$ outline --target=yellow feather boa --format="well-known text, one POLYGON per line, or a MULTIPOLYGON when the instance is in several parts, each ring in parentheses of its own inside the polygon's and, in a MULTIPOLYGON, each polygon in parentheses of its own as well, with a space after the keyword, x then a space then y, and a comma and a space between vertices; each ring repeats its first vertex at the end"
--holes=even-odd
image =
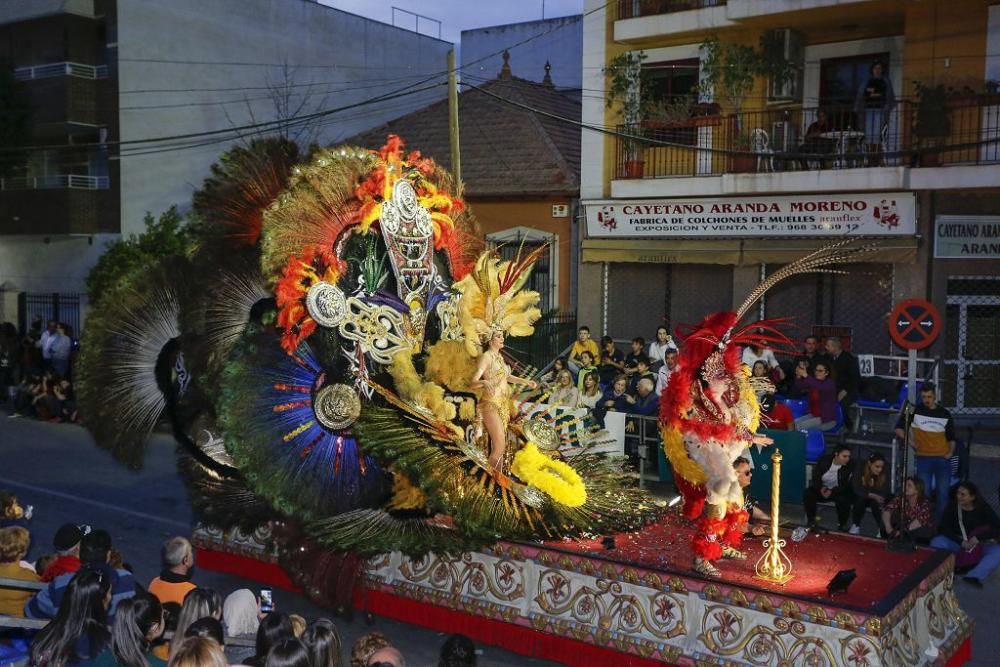
POLYGON ((551 458, 540 452, 534 443, 528 442, 515 456, 510 470, 518 477, 548 495, 557 502, 569 507, 579 507, 587 501, 586 488, 579 474, 568 464, 551 458))

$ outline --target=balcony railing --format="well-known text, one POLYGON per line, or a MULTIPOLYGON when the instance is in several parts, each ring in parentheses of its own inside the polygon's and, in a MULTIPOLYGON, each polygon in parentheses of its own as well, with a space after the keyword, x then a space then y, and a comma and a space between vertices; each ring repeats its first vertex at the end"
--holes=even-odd
POLYGON ((23 81, 68 76, 89 79, 103 79, 108 77, 108 69, 106 65, 90 65, 73 62, 58 62, 17 68, 14 71, 15 79, 23 81))
POLYGON ((109 177, 77 175, 47 175, 49 176, 28 177, 0 178, 0 191, 15 190, 69 189, 94 190, 104 190, 110 188, 109 177))
POLYGON ((617 0, 616 5, 617 12, 616 19, 624 19, 664 14, 724 5, 726 4, 726 0, 617 0))
POLYGON ((816 108, 773 109, 737 114, 693 118, 679 123, 645 121, 640 129, 618 126, 616 174, 618 178, 650 178, 719 175, 729 173, 799 171, 888 166, 917 167, 1000 163, 1000 94, 951 100, 948 111, 950 130, 947 136, 921 140, 915 132, 916 104, 902 100, 891 112, 876 120, 881 130, 864 132, 865 120, 850 111, 823 110, 829 115, 824 130, 808 133, 819 112, 816 108), (642 137, 638 142, 628 137, 642 137))

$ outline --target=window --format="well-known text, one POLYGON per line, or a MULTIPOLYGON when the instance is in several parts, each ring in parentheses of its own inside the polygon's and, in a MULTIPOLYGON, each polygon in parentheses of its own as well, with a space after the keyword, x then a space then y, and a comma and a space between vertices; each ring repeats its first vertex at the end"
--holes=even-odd
POLYGON ((644 94, 654 103, 646 119, 646 135, 654 139, 688 145, 697 145, 697 128, 683 126, 684 121, 691 116, 690 108, 698 99, 699 69, 699 58, 686 59, 643 64, 642 86, 646 87, 644 94))
POLYGON ((835 127, 858 126, 853 109, 854 103, 858 89, 868 80, 872 63, 877 60, 881 60, 885 67, 886 76, 888 76, 890 64, 889 53, 883 52, 843 58, 822 59, 820 63, 820 77, 819 106, 827 111, 830 119, 835 127))

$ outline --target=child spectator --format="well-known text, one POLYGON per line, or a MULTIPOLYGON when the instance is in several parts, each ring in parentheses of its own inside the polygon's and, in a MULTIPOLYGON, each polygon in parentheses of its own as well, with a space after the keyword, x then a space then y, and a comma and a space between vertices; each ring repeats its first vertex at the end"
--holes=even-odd
POLYGON ((618 375, 614 380, 599 400, 593 411, 593 415, 596 422, 603 427, 606 414, 610 411, 627 412, 629 407, 636 401, 626 393, 627 385, 627 378, 623 375, 618 375))
POLYGON ((585 351, 590 353, 592 362, 599 358, 599 350, 596 342, 591 337, 591 333, 589 327, 585 326, 581 326, 578 331, 578 337, 571 348, 568 363, 570 369, 578 374, 584 365, 582 355, 585 351))
POLYGON ((161 551, 163 569, 158 577, 154 578, 150 583, 148 589, 150 593, 154 595, 164 604, 172 602, 182 605, 186 594, 197 587, 191 580, 191 572, 194 566, 194 556, 193 549, 189 541, 182 537, 173 537, 165 542, 161 551))
MULTIPOLYGON (((30 541, 30 534, 26 528, 19 526, 9 526, 0 529, 0 578, 31 582, 39 581, 37 574, 32 570, 24 566, 21 562, 27 553, 30 541)), ((22 617, 24 605, 32 597, 32 590, 24 589, 0 587, 0 615, 22 617)))
MULTIPOLYGON (((626 356, 624 362, 624 371, 627 376, 631 377, 637 370, 637 361, 640 355, 644 355, 645 340, 641 337, 636 337, 632 339, 629 353, 626 356)), ((648 362, 647 367, 648 370, 648 362)))
POLYGON ((62 525, 57 531, 53 540, 53 545, 56 551, 56 558, 47 568, 41 571, 41 581, 50 582, 61 575, 74 573, 80 569, 81 561, 79 557, 81 541, 84 535, 81 529, 76 524, 68 523, 62 525))
POLYGON ((568 370, 567 361, 564 357, 557 357, 553 362, 552 368, 540 378, 540 383, 547 388, 553 388, 556 384, 559 373, 563 370, 568 370))
POLYGON ((620 350, 615 347, 614 340, 609 336, 603 336, 601 343, 602 347, 600 357, 600 364, 598 368, 600 375, 602 385, 605 386, 611 385, 617 375, 624 373, 624 357, 620 350))
POLYGON ((584 351, 581 356, 581 364, 579 367, 577 378, 577 387, 582 391, 584 387, 584 382, 586 377, 591 374, 596 374, 600 385, 598 368, 594 364, 596 357, 592 355, 589 351, 584 351))

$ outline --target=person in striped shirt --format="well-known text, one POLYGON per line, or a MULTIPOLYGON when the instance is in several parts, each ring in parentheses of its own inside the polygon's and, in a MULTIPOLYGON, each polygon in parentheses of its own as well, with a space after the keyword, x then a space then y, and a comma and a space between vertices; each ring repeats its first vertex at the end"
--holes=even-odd
MULTIPOLYGON (((909 445, 914 450, 917 476, 922 480, 929 495, 932 489, 935 495, 935 505, 934 512, 935 524, 939 523, 948 500, 948 494, 951 484, 951 460, 955 447, 954 422, 949 411, 938 404, 935 386, 931 383, 924 383, 920 391, 920 403, 914 410, 911 423, 909 445)), ((895 430, 897 436, 902 440, 905 436, 905 425, 906 415, 902 414, 897 422, 895 430)))

